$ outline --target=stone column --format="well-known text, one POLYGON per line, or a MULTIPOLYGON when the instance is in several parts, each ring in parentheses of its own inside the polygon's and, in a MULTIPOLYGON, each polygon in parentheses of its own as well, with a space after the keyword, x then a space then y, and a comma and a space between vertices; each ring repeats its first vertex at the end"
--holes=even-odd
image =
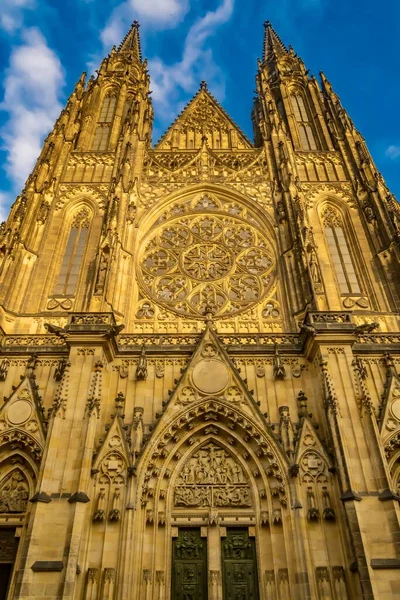
POLYGON ((209 596, 210 600, 221 600, 222 596, 221 581, 221 568, 222 564, 221 549, 221 536, 226 535, 226 528, 216 525, 212 525, 207 528, 202 528, 202 537, 203 535, 203 530, 207 531, 208 539, 208 558, 209 576, 208 580, 209 592, 209 596))

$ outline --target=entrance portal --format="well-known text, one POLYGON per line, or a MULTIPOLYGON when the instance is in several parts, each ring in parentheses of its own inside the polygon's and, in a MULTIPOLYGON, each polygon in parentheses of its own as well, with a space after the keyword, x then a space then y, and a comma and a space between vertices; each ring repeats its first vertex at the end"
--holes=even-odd
POLYGON ((201 537, 201 533, 199 528, 180 528, 178 537, 173 540, 173 546, 172 559, 173 563, 172 572, 172 583, 171 600, 207 600, 208 595, 207 588, 207 539, 201 537))
POLYGON ((224 600, 259 600, 255 542, 254 538, 250 538, 247 529, 232 528, 227 530, 227 536, 222 539, 223 584, 223 594, 224 600))
POLYGON ((18 540, 15 536, 15 528, 0 528, 0 600, 5 600, 9 585, 17 548, 18 540))

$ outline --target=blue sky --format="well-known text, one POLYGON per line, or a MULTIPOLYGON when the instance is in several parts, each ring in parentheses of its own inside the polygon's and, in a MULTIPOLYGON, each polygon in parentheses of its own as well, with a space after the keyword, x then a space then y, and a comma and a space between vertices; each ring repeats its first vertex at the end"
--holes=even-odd
POLYGON ((380 2, 369 0, 67 0, 0 0, 0 217, 5 218, 10 204, 21 190, 40 150, 41 144, 83 70, 92 72, 114 43, 118 44, 134 19, 140 20, 143 55, 148 58, 156 114, 154 140, 159 137, 198 88, 200 80, 206 79, 212 92, 242 129, 252 138, 251 111, 257 59, 262 54, 263 22, 269 18, 285 43, 294 47, 312 73, 324 71, 354 122, 365 138, 373 157, 392 191, 400 198, 400 122, 399 113, 400 3, 395 0, 380 2))

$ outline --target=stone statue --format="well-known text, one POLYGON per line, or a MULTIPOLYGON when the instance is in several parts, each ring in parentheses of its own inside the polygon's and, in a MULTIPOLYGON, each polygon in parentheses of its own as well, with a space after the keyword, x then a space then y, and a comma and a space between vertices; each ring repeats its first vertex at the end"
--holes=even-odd
POLYGON ((295 447, 295 434, 294 427, 291 420, 288 406, 279 406, 280 420, 280 434, 283 446, 289 458, 293 458, 295 447))
POLYGON ((132 450, 135 458, 139 455, 142 445, 144 432, 143 427, 143 412, 144 412, 142 407, 135 407, 134 412, 134 417, 132 429, 132 450))
POLYGON ((121 493, 120 488, 116 488, 114 491, 112 502, 112 508, 110 511, 109 516, 109 520, 112 521, 119 521, 120 519, 120 497, 121 493))
POLYGON ((145 351, 145 347, 143 344, 142 348, 141 353, 139 360, 136 371, 136 380, 146 380, 147 378, 148 373, 147 366, 147 360, 145 351))
POLYGON ((101 488, 97 499, 97 506, 93 516, 93 521, 103 521, 105 518, 105 507, 106 503, 105 492, 105 488, 101 488))
POLYGON ((286 375, 286 371, 281 358, 278 351, 278 349, 276 346, 275 350, 275 354, 274 358, 273 367, 274 378, 277 379, 284 379, 286 375))
POLYGON ((313 283, 321 283, 321 280, 319 271, 319 267, 317 262, 316 257, 314 252, 311 252, 310 257, 309 263, 311 279, 312 279, 313 283))
POLYGON ((108 248, 106 247, 102 249, 100 259, 99 267, 96 284, 95 289, 95 293, 99 293, 103 290, 106 278, 107 271, 108 265, 108 248))

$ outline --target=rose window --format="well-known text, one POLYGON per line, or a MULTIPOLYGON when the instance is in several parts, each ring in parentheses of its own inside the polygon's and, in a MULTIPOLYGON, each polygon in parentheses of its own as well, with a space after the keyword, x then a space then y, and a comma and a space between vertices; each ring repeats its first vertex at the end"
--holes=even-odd
POLYGON ((142 244, 143 251, 140 259, 139 282, 143 292, 165 308, 186 316, 201 317, 211 308, 215 315, 228 316, 245 310, 266 297, 273 283, 275 262, 274 255, 271 245, 259 228, 244 221, 240 216, 214 214, 205 215, 191 214, 170 219, 161 224, 146 237, 142 244))

